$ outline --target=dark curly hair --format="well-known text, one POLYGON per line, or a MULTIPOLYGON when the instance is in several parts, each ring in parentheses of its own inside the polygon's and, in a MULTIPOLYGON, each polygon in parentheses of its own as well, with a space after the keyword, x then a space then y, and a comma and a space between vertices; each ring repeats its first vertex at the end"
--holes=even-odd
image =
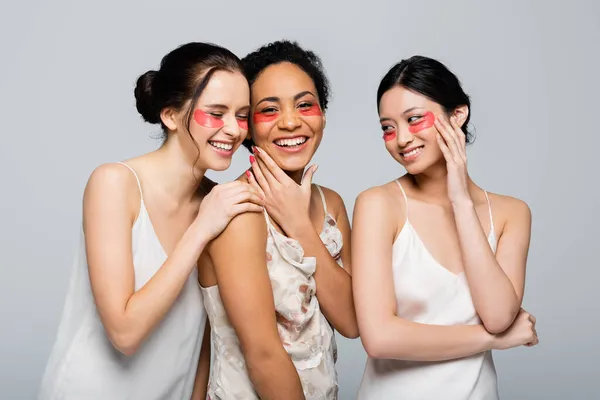
MULTIPOLYGON (((330 96, 330 85, 321 61, 320 57, 310 50, 305 50, 296 41, 280 40, 265 45, 245 56, 241 61, 244 73, 251 87, 259 76, 267 67, 284 62, 288 62, 297 66, 305 72, 312 80, 316 88, 318 99, 321 109, 325 112, 327 108, 330 96)), ((245 139, 243 144, 249 151, 254 144, 252 140, 245 139)))
POLYGON ((457 76, 453 73, 441 62, 425 56, 415 55, 394 65, 381 80, 377 93, 377 106, 378 112, 381 99, 384 93, 398 85, 420 94, 441 105, 447 113, 452 113, 458 106, 466 106, 470 109, 467 118, 462 127, 468 145, 474 141, 474 134, 468 127, 471 116, 471 104, 469 96, 465 93, 457 76))

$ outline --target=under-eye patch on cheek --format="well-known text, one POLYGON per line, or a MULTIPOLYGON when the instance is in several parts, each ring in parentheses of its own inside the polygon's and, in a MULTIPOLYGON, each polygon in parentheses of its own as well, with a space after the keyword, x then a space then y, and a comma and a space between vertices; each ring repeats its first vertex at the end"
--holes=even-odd
POLYGON ((412 133, 417 133, 426 129, 430 128, 434 125, 435 117, 433 113, 431 112, 426 112, 421 118, 421 119, 418 123, 411 125, 410 124, 408 129, 412 133))
POLYGON ((253 122, 256 124, 270 122, 274 121, 278 116, 278 114, 276 113, 268 114, 264 114, 259 112, 255 112, 253 115, 253 122))
POLYGON ((305 107, 301 109, 300 110, 301 115, 308 116, 322 116, 322 112, 319 106, 315 104, 314 104, 309 107, 305 107))
POLYGON ((244 130, 248 130, 248 120, 246 119, 237 119, 238 126, 242 129, 244 130))
POLYGON ((196 110, 193 115, 195 121, 200 125, 207 128, 220 128, 224 126, 224 121, 221 119, 207 113, 201 110, 196 110))
POLYGON ((383 135, 383 140, 386 142, 390 141, 395 139, 397 135, 395 130, 388 130, 390 131, 385 131, 383 135))

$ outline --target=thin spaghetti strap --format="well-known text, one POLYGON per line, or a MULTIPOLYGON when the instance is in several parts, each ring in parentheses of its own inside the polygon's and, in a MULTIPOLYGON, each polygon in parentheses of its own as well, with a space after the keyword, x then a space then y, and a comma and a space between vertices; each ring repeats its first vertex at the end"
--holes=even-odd
POLYGON ((269 228, 271 224, 270 221, 268 214, 265 208, 263 208, 263 214, 265 218, 267 225, 268 229, 269 228))
POLYGON ((135 178, 136 179, 140 194, 141 201, 143 202, 143 195, 140 181, 134 169, 127 164, 119 161, 118 163, 123 165, 129 169, 133 174, 135 178))
POLYGON ((320 195, 325 213, 327 213, 327 206, 324 194, 320 186, 316 184, 314 184, 316 187, 320 195))
POLYGON ((490 221, 490 231, 494 232, 494 225, 492 211, 491 204, 487 191, 484 190, 484 192, 488 206, 489 215, 490 221))
POLYGON ((395 181, 398 185, 402 193, 405 203, 405 212, 406 216, 405 220, 408 221, 408 199, 406 194, 398 178, 395 181))

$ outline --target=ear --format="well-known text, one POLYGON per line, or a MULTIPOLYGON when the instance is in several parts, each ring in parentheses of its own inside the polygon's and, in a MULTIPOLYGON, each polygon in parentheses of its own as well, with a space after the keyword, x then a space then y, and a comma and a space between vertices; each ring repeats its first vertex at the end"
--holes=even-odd
POLYGON ((325 115, 324 113, 322 117, 323 121, 323 129, 325 129, 327 120, 325 115))
POLYGON ((173 109, 169 108, 166 108, 161 111, 160 116, 162 122, 169 130, 174 131, 177 129, 177 114, 173 109))
POLYGON ((452 115, 453 116, 455 117, 458 124, 461 128, 463 126, 469 115, 469 110, 468 106, 464 105, 460 106, 455 109, 452 115))

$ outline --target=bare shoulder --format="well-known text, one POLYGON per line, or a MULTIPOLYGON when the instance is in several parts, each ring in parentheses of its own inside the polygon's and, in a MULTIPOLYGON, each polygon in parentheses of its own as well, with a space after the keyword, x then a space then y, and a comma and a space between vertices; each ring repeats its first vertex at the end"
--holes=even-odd
POLYGON ((360 203, 362 207, 374 208, 381 207, 387 207, 392 206, 392 208, 397 208, 398 201, 399 189, 396 183, 393 181, 386 184, 369 188, 363 191, 357 196, 356 203, 360 203))
POLYGON ((84 227, 87 227, 92 220, 108 218, 129 218, 131 223, 136 219, 140 209, 141 196, 135 176, 126 166, 118 163, 107 163, 96 167, 90 175, 83 194, 83 213, 84 227))
POLYGON ((117 196, 122 198, 124 194, 128 197, 135 197, 139 200, 140 196, 136 178, 132 172, 124 165, 117 163, 106 163, 95 168, 92 172, 89 178, 85 189, 84 198, 95 197, 99 196, 103 197, 112 197, 117 196))
POLYGON ((386 184, 366 189, 357 196, 354 207, 354 218, 369 219, 378 224, 393 227, 400 230, 403 226, 398 226, 398 221, 404 221, 404 213, 403 200, 400 200, 402 195, 398 186, 393 180, 386 184))
POLYGON ((358 240, 367 243, 376 238, 385 242, 389 239, 389 243, 393 243, 397 235, 404 226, 404 208, 402 207, 403 201, 398 199, 401 194, 398 186, 394 181, 380 186, 376 186, 363 191, 357 197, 355 202, 352 222, 353 224, 353 236, 355 233, 358 240))
POLYGON ((494 213, 498 213, 504 219, 509 220, 515 218, 531 218, 531 210, 528 204, 524 201, 515 197, 488 192, 491 206, 494 213))
POLYGON ((221 234, 211 242, 208 248, 210 253, 217 249, 222 249, 228 251, 232 249, 243 245, 243 248, 255 246, 264 250, 267 238, 267 229, 265 216, 261 213, 255 212, 247 212, 235 216, 221 234))
POLYGON ((321 185, 319 185, 323 192, 329 211, 334 215, 338 215, 346 210, 345 204, 341 196, 335 191, 331 189, 321 185))

